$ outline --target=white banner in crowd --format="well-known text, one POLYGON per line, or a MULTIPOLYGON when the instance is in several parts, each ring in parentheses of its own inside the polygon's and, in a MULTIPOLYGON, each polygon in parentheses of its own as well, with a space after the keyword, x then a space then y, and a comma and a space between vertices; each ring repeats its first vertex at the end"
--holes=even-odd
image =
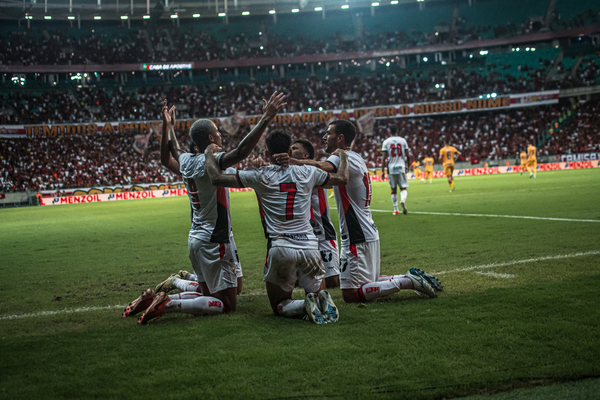
MULTIPOLYGON (((374 119, 419 117, 426 116, 506 109, 545 105, 558 103, 559 90, 549 91, 503 95, 489 94, 481 95, 475 98, 367 107, 362 108, 277 114, 274 123, 286 125, 296 123, 317 122, 325 123, 333 119, 360 120, 363 116, 372 113, 374 119)), ((159 120, 142 120, 144 121, 75 123, 23 125, 0 125, 0 138, 55 137, 61 137, 67 135, 79 135, 92 134, 103 131, 120 132, 127 130, 137 131, 141 134, 148 133, 156 127, 159 120)), ((229 133, 245 120, 251 125, 258 122, 260 116, 238 114, 234 116, 211 118, 216 124, 222 125, 229 133)), ((177 120, 177 129, 187 131, 190 127, 194 120, 190 119, 177 120)))

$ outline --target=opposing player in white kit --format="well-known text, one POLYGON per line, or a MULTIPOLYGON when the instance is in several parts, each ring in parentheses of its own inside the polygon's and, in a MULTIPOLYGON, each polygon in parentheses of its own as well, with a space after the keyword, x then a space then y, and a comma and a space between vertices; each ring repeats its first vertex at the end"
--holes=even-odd
POLYGON ((398 127, 394 123, 388 127, 391 135, 382 143, 382 163, 381 167, 382 175, 382 181, 385 177, 385 166, 387 165, 389 180, 389 185, 391 189, 391 196, 394 208, 393 216, 399 214, 398 206, 397 189, 399 185, 401 193, 401 199, 400 204, 404 215, 408 214, 407 213, 406 203, 408 183, 407 174, 407 167, 410 163, 410 158, 408 149, 408 145, 405 139, 396 135, 398 127))
MULTIPOLYGON (((194 122, 190 129, 190 137, 201 153, 194 155, 182 151, 174 135, 169 139, 169 125, 173 123, 174 109, 167 111, 166 100, 163 109, 163 132, 161 146, 161 162, 171 170, 179 167, 186 185, 190 202, 193 209, 193 221, 188 240, 189 256, 200 285, 203 296, 193 299, 174 300, 162 292, 157 294, 152 303, 137 322, 144 323, 170 312, 183 312, 199 315, 212 311, 211 307, 219 312, 230 312, 236 310, 237 284, 234 246, 231 242, 231 235, 228 192, 226 188, 213 186, 206 172, 206 163, 204 151, 211 143, 221 147, 221 137, 216 126, 211 120, 201 119, 194 122)), ((284 105, 284 95, 275 92, 263 107, 263 116, 260 121, 235 149, 227 153, 218 153, 217 160, 220 168, 224 170, 236 164, 248 156, 254 148, 270 122, 284 105)))
MULTIPOLYGON (((334 288, 340 286, 339 279, 339 263, 337 234, 332 224, 327 196, 324 188, 314 188, 312 195, 312 215, 311 224, 319 242, 319 249, 325 270, 324 282, 325 288, 334 288)), ((298 159, 314 159, 314 147, 309 141, 300 139, 293 142, 291 148, 291 157, 298 159)))
POLYGON ((319 251, 317 238, 310 223, 311 217, 311 197, 314 188, 329 185, 344 185, 348 178, 347 153, 343 150, 338 151, 340 162, 338 173, 331 174, 310 166, 292 166, 286 167, 277 164, 270 154, 283 153, 289 154, 291 139, 286 133, 275 131, 268 134, 265 141, 267 148, 264 158, 273 164, 248 171, 240 171, 236 174, 222 174, 211 152, 215 145, 206 148, 207 171, 213 185, 232 187, 250 187, 256 191, 264 217, 266 230, 270 244, 267 257, 267 266, 264 279, 266 283, 267 292, 273 312, 277 315, 288 317, 306 316, 312 321, 319 324, 338 321, 338 310, 327 291, 320 291, 324 270, 319 251), (297 277, 301 286, 307 293, 304 301, 292 301, 292 293, 297 277))
MULTIPOLYGON (((370 213, 371 187, 369 172, 364 161, 357 153, 349 150, 356 133, 354 125, 348 121, 338 119, 330 124, 324 137, 326 152, 330 154, 339 149, 348 149, 349 179, 345 186, 334 186, 334 190, 338 212, 342 240, 340 257, 341 273, 340 283, 344 300, 349 303, 366 301, 394 293, 402 289, 413 289, 426 294, 430 297, 437 297, 436 290, 441 290, 442 286, 437 279, 417 269, 411 268, 406 275, 399 275, 380 277, 380 260, 379 233, 370 213)), ((340 164, 340 158, 335 154, 322 162, 307 160, 290 159, 290 164, 304 164, 316 166, 328 172, 336 172, 340 164)))

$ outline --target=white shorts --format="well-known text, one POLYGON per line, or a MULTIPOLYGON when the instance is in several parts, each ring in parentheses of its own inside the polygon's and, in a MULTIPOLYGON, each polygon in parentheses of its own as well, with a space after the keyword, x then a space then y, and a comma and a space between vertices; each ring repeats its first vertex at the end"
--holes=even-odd
POLYGON ((377 241, 352 245, 346 247, 342 246, 341 250, 340 261, 341 268, 340 285, 341 289, 357 289, 368 283, 377 281, 380 273, 380 248, 379 239, 377 241))
POLYGON ((324 277, 327 278, 332 276, 336 276, 340 274, 339 265, 339 257, 337 247, 337 242, 334 240, 319 240, 319 250, 325 271, 324 277))
POLYGON ((401 189, 405 189, 408 188, 409 184, 408 183, 408 179, 406 173, 401 173, 397 174, 389 174, 388 177, 389 185, 392 190, 394 190, 398 185, 401 189))
POLYGON ((316 292, 320 288, 321 282, 324 276, 324 270, 320 255, 319 250, 309 250, 286 247, 271 247, 268 252, 267 257, 267 265, 265 272, 264 281, 272 283, 280 287, 287 292, 293 291, 296 280, 298 280, 300 287, 304 288, 307 292, 316 292))
POLYGON ((230 288, 237 287, 237 282, 236 271, 237 267, 234 254, 230 243, 219 243, 205 242, 195 238, 188 237, 189 257, 199 282, 205 282, 211 294, 230 288))

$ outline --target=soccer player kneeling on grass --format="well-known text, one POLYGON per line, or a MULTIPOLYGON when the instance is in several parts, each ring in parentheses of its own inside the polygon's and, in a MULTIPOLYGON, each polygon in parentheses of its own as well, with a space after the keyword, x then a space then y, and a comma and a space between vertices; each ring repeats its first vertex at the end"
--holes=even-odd
POLYGON ((299 317, 307 315, 308 319, 318 324, 330 323, 338 321, 338 311, 328 292, 320 290, 321 282, 325 273, 319 251, 318 242, 311 225, 311 197, 314 188, 329 185, 345 185, 348 179, 347 153, 343 150, 338 151, 340 165, 338 173, 330 174, 311 166, 281 166, 272 155, 279 153, 290 154, 291 136, 279 131, 270 132, 265 141, 267 148, 264 158, 273 164, 248 171, 239 171, 235 174, 223 174, 217 165, 212 152, 216 150, 215 146, 210 146, 206 149, 207 171, 213 185, 231 187, 250 187, 256 192, 261 210, 264 215, 265 228, 270 245, 267 256, 267 265, 264 278, 271 306, 275 314, 287 317, 299 317), (305 301, 292 301, 292 293, 297 277, 301 287, 306 290, 305 301))
POLYGON ((355 152, 349 150, 356 133, 354 125, 350 121, 338 120, 330 124, 324 137, 326 153, 334 154, 325 161, 289 159, 291 164, 301 164, 315 166, 332 173, 340 169, 343 161, 338 155, 340 150, 348 150, 349 182, 344 186, 334 186, 342 239, 340 260, 341 270, 341 286, 343 299, 349 303, 367 301, 397 292, 403 289, 412 289, 425 294, 430 297, 437 297, 436 291, 442 290, 442 285, 436 278, 418 269, 412 268, 404 275, 380 276, 380 252, 378 231, 370 212, 371 184, 365 161, 355 152))

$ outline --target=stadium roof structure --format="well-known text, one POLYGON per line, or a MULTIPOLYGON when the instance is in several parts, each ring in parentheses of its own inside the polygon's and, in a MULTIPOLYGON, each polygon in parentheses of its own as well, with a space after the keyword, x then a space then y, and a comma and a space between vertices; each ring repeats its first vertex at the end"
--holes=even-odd
MULTIPOLYGON (((74 19, 93 20, 148 19, 191 18, 208 18, 279 14, 303 12, 320 12, 324 14, 328 11, 373 8, 387 5, 418 4, 422 7, 427 3, 451 2, 455 0, 211 0, 201 1, 179 0, 1 0, 0 5, 0 19, 18 20, 27 19, 44 19, 63 20, 74 19)), ((458 0, 470 3, 473 0, 458 0)))

